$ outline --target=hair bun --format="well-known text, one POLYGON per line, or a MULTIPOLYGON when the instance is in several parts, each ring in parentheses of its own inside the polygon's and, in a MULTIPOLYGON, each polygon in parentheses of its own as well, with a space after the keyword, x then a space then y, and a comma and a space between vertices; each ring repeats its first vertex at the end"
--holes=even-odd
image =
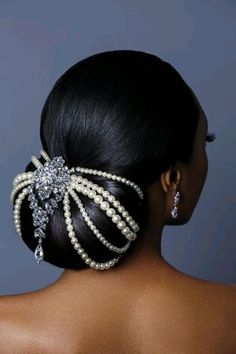
MULTIPOLYGON (((104 177, 121 182, 130 187, 137 193, 140 199, 143 199, 143 193, 140 187, 126 178, 102 171, 80 167, 68 169, 62 156, 57 156, 52 159, 42 149, 41 154, 47 162, 42 163, 38 158, 32 156, 31 160, 36 168, 33 174, 25 173, 19 175, 12 183, 16 185, 13 194, 22 186, 22 179, 24 184, 30 184, 17 199, 16 203, 17 207, 15 212, 17 219, 20 219, 20 207, 24 198, 28 192, 29 209, 35 209, 32 213, 33 225, 38 227, 34 231, 34 236, 39 239, 39 243, 34 252, 38 264, 44 257, 44 253, 42 245, 44 239, 48 233, 47 226, 51 214, 52 217, 60 202, 63 198, 63 209, 65 225, 70 241, 74 248, 84 261, 88 265, 93 268, 103 270, 115 265, 119 259, 128 249, 132 241, 136 240, 139 226, 125 208, 115 196, 103 187, 84 177, 75 173, 80 172, 90 174, 94 176, 104 177), (73 199, 74 203, 73 208, 77 207, 84 221, 100 243, 110 251, 116 254, 115 258, 101 262, 91 258, 81 244, 76 236, 79 233, 74 231, 74 224, 70 199, 73 199), (117 227, 119 231, 128 241, 123 246, 115 245, 110 240, 106 239, 93 222, 86 210, 81 199, 78 194, 81 194, 92 200, 112 222, 117 227)), ((55 233, 51 222, 52 233, 55 233)), ((18 225, 16 230, 20 230, 18 225)))

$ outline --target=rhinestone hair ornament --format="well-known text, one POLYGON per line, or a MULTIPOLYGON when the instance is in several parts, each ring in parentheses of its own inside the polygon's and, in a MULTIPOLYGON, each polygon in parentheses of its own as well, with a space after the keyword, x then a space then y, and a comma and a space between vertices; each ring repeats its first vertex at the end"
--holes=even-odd
POLYGON ((22 201, 27 196, 29 202, 29 206, 32 210, 33 224, 36 228, 34 230, 34 237, 38 239, 38 244, 34 252, 35 259, 39 264, 44 258, 44 254, 42 245, 42 241, 45 237, 46 226, 49 221, 49 215, 53 215, 55 210, 58 206, 59 202, 63 201, 64 217, 69 238, 74 248, 87 265, 97 270, 102 270, 107 269, 115 265, 124 252, 129 248, 131 242, 136 239, 139 226, 115 197, 113 194, 91 181, 83 177, 72 173, 76 171, 106 177, 110 179, 119 181, 135 189, 141 201, 143 198, 143 193, 139 186, 127 179, 116 175, 99 170, 90 169, 81 167, 73 167, 70 169, 65 165, 65 161, 62 156, 56 156, 51 160, 45 151, 41 149, 40 153, 46 163, 41 163, 36 156, 32 156, 31 160, 37 169, 32 172, 26 172, 16 175, 13 181, 13 188, 10 196, 10 200, 12 204, 17 193, 22 190, 17 197, 14 204, 14 222, 17 234, 22 237, 21 229, 20 212, 22 201), (69 196, 73 198, 79 208, 84 220, 99 241, 107 248, 119 254, 119 256, 103 263, 92 260, 80 244, 75 235, 73 227, 70 209, 70 201, 69 196), (89 217, 77 193, 81 193, 91 199, 100 207, 118 228, 127 240, 126 244, 122 247, 117 247, 106 240, 89 217))

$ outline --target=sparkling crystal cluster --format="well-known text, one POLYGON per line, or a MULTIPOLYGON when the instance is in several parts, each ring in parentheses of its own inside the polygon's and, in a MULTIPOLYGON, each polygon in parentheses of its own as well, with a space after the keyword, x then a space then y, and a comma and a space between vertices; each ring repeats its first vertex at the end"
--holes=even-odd
POLYGON ((70 180, 70 175, 67 166, 64 166, 65 160, 60 156, 59 156, 41 166, 36 170, 32 179, 32 184, 28 188, 28 199, 30 203, 30 208, 33 209, 32 215, 33 219, 33 225, 37 227, 34 231, 34 237, 39 238, 39 244, 35 250, 35 257, 38 263, 43 259, 44 255, 41 244, 42 242, 42 238, 45 238, 45 232, 46 226, 49 221, 49 214, 54 215, 54 210, 58 207, 58 203, 63 199, 65 189, 70 180))
POLYGON ((54 211, 58 206, 58 202, 63 201, 63 208, 66 227, 71 243, 76 251, 84 261, 87 264, 92 268, 98 270, 108 269, 116 264, 123 253, 127 251, 131 242, 136 239, 139 226, 120 202, 107 190, 88 179, 73 173, 79 172, 101 176, 111 179, 116 180, 129 186, 135 190, 142 201, 143 193, 140 187, 135 183, 123 177, 112 174, 104 171, 86 168, 79 166, 68 169, 62 156, 58 156, 51 159, 45 151, 41 150, 41 154, 46 161, 43 165, 36 156, 32 156, 31 160, 37 169, 33 172, 24 172, 16 176, 13 181, 13 188, 10 198, 12 204, 17 193, 23 188, 17 197, 14 204, 14 221, 17 233, 22 237, 20 211, 23 199, 28 195, 29 206, 32 210, 33 224, 36 228, 34 231, 34 237, 38 238, 39 243, 35 250, 34 254, 35 258, 38 263, 44 258, 44 253, 42 247, 42 240, 45 236, 46 226, 49 220, 49 215, 53 215, 54 211), (81 245, 74 230, 71 216, 70 199, 73 198, 78 207, 85 222, 96 237, 105 247, 119 254, 120 255, 105 262, 98 262, 90 258, 86 251, 81 245), (108 216, 121 232, 128 242, 123 246, 119 247, 109 242, 102 234, 90 218, 81 200, 78 195, 81 193, 95 202, 100 208, 108 216))

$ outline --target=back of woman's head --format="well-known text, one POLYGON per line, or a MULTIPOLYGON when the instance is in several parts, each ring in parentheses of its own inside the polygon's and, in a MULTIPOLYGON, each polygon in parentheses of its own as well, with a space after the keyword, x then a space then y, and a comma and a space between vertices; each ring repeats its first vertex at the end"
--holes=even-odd
MULTIPOLYGON (((159 179, 161 173, 172 166, 178 161, 189 163, 191 159, 194 139, 198 121, 199 111, 190 89, 180 75, 170 64, 151 54, 132 50, 116 50, 96 54, 78 62, 66 71, 56 82, 45 102, 41 116, 40 136, 43 148, 51 158, 61 155, 69 168, 77 166, 101 170, 122 176, 136 183, 144 193, 142 204, 134 189, 129 186, 102 176, 89 175, 89 179, 103 187, 115 196, 139 225, 140 230, 137 234, 137 238, 118 262, 117 266, 134 250, 147 226, 149 210, 145 191, 151 184, 159 179)), ((44 244, 44 260, 61 268, 81 269, 89 267, 74 249, 69 239, 64 218, 62 202, 48 222, 44 244)), ((104 262, 118 255, 104 246, 96 237, 84 221, 76 203, 71 199, 71 210, 74 229, 79 242, 91 258, 98 262, 104 262)), ((90 198, 80 194, 80 198, 90 218, 106 239, 113 244, 119 246, 124 246, 124 237, 107 215, 90 198)), ((22 239, 33 252, 38 242, 33 235, 32 211, 29 207, 29 203, 25 197, 21 209, 21 221, 22 239)), ((35 167, 31 161, 24 171, 34 171, 35 167)), ((43 161, 42 157, 38 160, 43 161)))

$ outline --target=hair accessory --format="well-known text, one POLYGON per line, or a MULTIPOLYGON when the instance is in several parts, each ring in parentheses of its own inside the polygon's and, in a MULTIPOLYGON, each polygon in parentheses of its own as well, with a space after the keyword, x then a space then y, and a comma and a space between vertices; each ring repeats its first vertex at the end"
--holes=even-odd
POLYGON ((36 167, 36 171, 20 173, 13 179, 13 189, 10 196, 11 203, 13 203, 15 195, 23 188, 17 197, 14 204, 14 222, 17 233, 21 236, 20 210, 23 199, 28 195, 29 206, 32 210, 33 224, 36 227, 34 231, 34 237, 37 238, 39 243, 34 252, 35 258, 38 264, 43 260, 44 256, 42 245, 42 240, 45 236, 46 227, 49 220, 49 215, 53 215, 60 201, 63 200, 63 205, 66 227, 69 237, 74 248, 84 261, 87 264, 92 268, 99 270, 107 269, 115 265, 125 251, 129 248, 131 241, 135 240, 137 236, 136 234, 139 230, 139 226, 115 197, 109 192, 102 187, 84 177, 73 174, 75 171, 102 176, 125 183, 133 188, 137 192, 140 199, 143 199, 143 193, 139 186, 127 179, 113 174, 102 171, 80 167, 73 167, 70 169, 65 165, 65 161, 62 156, 56 156, 51 160, 45 151, 41 149, 40 153, 46 161, 42 164, 35 156, 31 156, 31 160, 36 167), (69 196, 73 198, 81 212, 84 220, 100 242, 102 242, 106 247, 121 255, 104 263, 100 263, 91 259, 82 247, 75 236, 71 217, 69 196), (128 241, 123 247, 118 247, 112 244, 101 234, 88 215, 77 193, 76 192, 84 194, 94 201, 107 215, 117 227, 128 241))
POLYGON ((174 198, 174 205, 172 210, 171 211, 172 218, 175 219, 178 217, 178 211, 177 207, 180 199, 180 193, 181 192, 177 191, 174 198))

